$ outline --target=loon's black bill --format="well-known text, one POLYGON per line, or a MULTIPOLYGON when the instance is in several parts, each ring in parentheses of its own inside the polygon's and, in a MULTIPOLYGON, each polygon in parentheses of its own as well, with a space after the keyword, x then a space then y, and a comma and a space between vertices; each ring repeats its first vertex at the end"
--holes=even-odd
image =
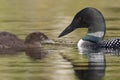
POLYGON ((76 20, 75 18, 74 18, 70 25, 57 37, 61 37, 65 35, 66 35, 71 32, 77 28, 80 28, 81 26, 76 20))
POLYGON ((58 37, 62 37, 62 36, 66 35, 76 29, 75 28, 75 27, 71 25, 67 27, 58 37))

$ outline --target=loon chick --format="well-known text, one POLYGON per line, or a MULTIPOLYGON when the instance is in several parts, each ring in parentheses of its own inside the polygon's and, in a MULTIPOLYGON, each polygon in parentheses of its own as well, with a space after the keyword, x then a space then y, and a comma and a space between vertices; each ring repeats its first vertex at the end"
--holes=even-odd
POLYGON ((25 40, 20 39, 14 34, 7 32, 0 32, 0 49, 4 49, 11 48, 19 50, 25 50, 26 48, 30 48, 41 47, 41 44, 44 43, 53 43, 53 41, 49 39, 46 35, 40 32, 35 32, 31 33, 27 36, 25 40))
POLYGON ((114 39, 103 41, 104 36, 106 32, 106 26, 104 18, 101 12, 94 8, 93 8, 87 7, 89 8, 86 8, 77 13, 74 18, 70 25, 57 37, 59 37, 63 36, 71 32, 77 28, 88 28, 88 32, 87 33, 83 38, 79 40, 78 45, 79 52, 81 49, 82 48, 89 48, 93 47, 93 49, 97 49, 98 47, 101 48, 120 48, 120 38, 116 39, 114 39))

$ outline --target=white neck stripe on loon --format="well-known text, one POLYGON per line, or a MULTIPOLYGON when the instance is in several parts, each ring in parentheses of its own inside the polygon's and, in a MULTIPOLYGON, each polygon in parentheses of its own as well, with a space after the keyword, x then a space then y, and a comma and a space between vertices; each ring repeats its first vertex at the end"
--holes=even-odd
POLYGON ((89 35, 102 38, 104 36, 104 32, 103 31, 99 31, 97 32, 91 33, 87 33, 87 35, 89 35))

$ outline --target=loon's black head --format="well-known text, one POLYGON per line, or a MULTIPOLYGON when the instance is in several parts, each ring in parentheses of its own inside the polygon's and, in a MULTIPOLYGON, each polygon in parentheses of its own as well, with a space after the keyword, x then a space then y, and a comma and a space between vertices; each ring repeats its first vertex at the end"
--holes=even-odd
POLYGON ((104 33, 100 36, 103 37, 104 37, 105 31, 106 31, 105 22, 103 15, 102 16, 101 12, 94 8, 89 8, 91 7, 87 8, 86 8, 77 13, 74 18, 70 25, 57 37, 61 37, 71 32, 77 28, 88 28, 88 33, 92 33, 99 32, 99 31, 104 33))

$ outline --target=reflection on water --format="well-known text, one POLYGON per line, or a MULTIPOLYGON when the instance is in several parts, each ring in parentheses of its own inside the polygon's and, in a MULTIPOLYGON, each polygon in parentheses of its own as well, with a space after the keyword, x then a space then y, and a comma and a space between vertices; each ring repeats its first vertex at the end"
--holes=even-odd
POLYGON ((74 63, 73 66, 76 68, 78 68, 74 70, 77 77, 81 80, 100 80, 104 77, 105 73, 106 64, 105 55, 104 53, 100 52, 92 51, 94 52, 88 51, 89 52, 85 53, 85 57, 86 57, 88 61, 87 60, 88 64, 85 66, 83 67, 86 69, 82 69, 80 65, 77 65, 77 67, 74 63))
MULTIPOLYGON (((84 49, 82 52, 82 53, 87 60, 86 62, 78 62, 80 61, 76 62, 72 61, 71 62, 74 68, 75 74, 77 76, 78 80, 104 80, 102 79, 106 80, 105 77, 104 77, 107 71, 106 70, 106 59, 105 55, 118 56, 120 55, 120 50, 118 49, 115 50, 111 49, 104 49, 94 50, 84 49)), ((66 59, 68 59, 67 57, 66 59)), ((109 67, 108 65, 107 67, 109 67)))
POLYGON ((0 67, 1 67, 0 72, 0 78, 10 80, 19 80, 17 79, 24 80, 28 80, 26 79, 33 80, 62 80, 66 79, 67 80, 70 78, 73 80, 75 79, 75 76, 73 74, 72 66, 70 62, 68 62, 62 58, 63 57, 56 52, 54 51, 49 51, 49 54, 48 51, 41 48, 35 49, 29 49, 25 50, 25 54, 24 52, 17 52, 12 49, 1 50, 0 55, 1 63, 0 61, 1 66, 0 67), (16 52, 12 55, 8 52, 16 52), (72 76, 69 76, 70 75, 72 76))
POLYGON ((117 56, 119 56, 120 54, 120 49, 100 49, 99 51, 97 50, 93 50, 85 49, 81 52, 84 52, 82 54, 86 57, 88 61, 87 60, 87 64, 88 65, 84 66, 84 69, 82 68, 83 66, 82 67, 80 63, 79 65, 73 64, 73 65, 75 69, 74 68, 75 74, 80 80, 102 80, 104 78, 106 71, 105 73, 106 69, 106 59, 105 54, 111 55, 112 57, 112 55, 117 56))
POLYGON ((25 51, 27 56, 31 57, 29 58, 37 59, 41 59, 45 58, 48 53, 48 52, 40 48, 30 48, 32 49, 28 49, 25 51))
MULTIPOLYGON (((86 61, 80 61, 80 60, 76 58, 71 60, 66 57, 66 59, 64 55, 62 55, 62 56, 56 53, 58 52, 54 51, 50 51, 46 49, 42 48, 34 48, 32 49, 27 49, 24 51, 26 52, 21 54, 21 51, 20 53, 15 51, 16 50, 10 49, 0 50, 0 55, 1 57, 2 55, 1 60, 5 62, 4 63, 0 62, 2 70, 1 68, 0 71, 3 72, 3 75, 1 72, 0 74, 2 74, 1 77, 8 76, 9 80, 10 79, 16 80, 16 78, 20 78, 21 76, 21 80, 22 79, 26 78, 24 79, 30 78, 30 80, 34 79, 39 80, 40 77, 40 79, 53 80, 60 80, 64 79, 69 80, 67 79, 76 80, 100 80, 105 79, 106 69, 106 67, 110 67, 105 65, 107 64, 106 60, 106 55, 117 56, 119 56, 120 52, 120 50, 114 50, 110 49, 102 50, 104 49, 98 50, 88 50, 82 51, 83 53, 83 55, 81 55, 77 53, 79 58, 82 56, 84 56, 84 59, 88 60, 86 61), (9 61, 7 60, 8 58, 9 60, 9 61), (74 61, 75 59, 75 63, 74 61), (12 53, 14 54, 11 54, 12 53)), ((53 46, 55 45, 54 43, 53 46)), ((58 44, 57 45, 58 47, 58 44)), ((60 45, 59 46, 60 48, 60 45)), ((72 52, 71 53, 72 55, 72 52)))

